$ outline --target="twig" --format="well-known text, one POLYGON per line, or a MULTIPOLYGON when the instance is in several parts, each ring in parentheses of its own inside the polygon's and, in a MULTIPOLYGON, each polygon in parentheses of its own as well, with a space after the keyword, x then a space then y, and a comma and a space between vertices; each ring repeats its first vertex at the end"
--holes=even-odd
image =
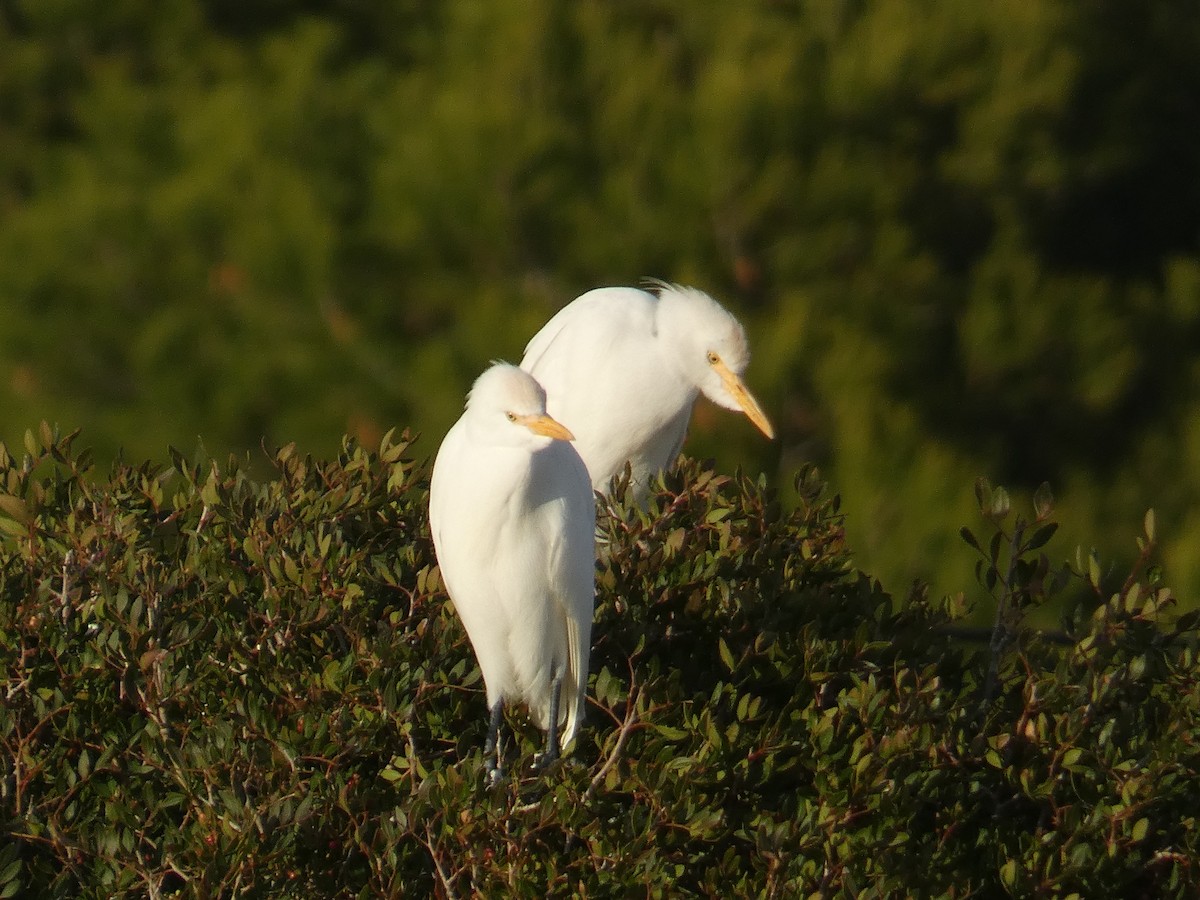
POLYGON ((433 847, 429 826, 425 828, 426 837, 422 841, 429 853, 434 864, 436 874, 444 890, 447 900, 457 900, 457 896, 436 852, 433 847))
POLYGON ((210 514, 210 508, 208 504, 204 504, 199 521, 195 530, 194 535, 198 538, 209 520, 210 514))
POLYGON ((989 647, 990 658, 980 710, 981 717, 988 710, 998 688, 1000 656, 1010 638, 1010 630, 1006 621, 1009 603, 1013 594, 1013 586, 1025 523, 1022 518, 1017 518, 1010 543, 1010 556, 1007 574, 1003 582, 1004 591, 997 601, 996 614, 989 647))
POLYGON ((637 721, 637 705, 642 693, 642 689, 639 685, 636 691, 629 699, 627 712, 615 745, 604 764, 593 778, 584 794, 582 799, 586 801, 616 763, 637 721))
POLYGON ((70 617, 70 568, 74 560, 74 550, 68 550, 64 556, 62 567, 62 586, 60 596, 61 611, 60 615, 63 627, 67 627, 70 617))

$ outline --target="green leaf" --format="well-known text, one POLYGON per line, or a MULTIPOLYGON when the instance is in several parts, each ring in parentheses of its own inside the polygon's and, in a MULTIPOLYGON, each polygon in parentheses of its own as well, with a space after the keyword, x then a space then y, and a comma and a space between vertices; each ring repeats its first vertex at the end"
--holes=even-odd
POLYGON ((1011 506, 1009 495, 1006 489, 1002 487, 997 487, 992 494, 991 503, 989 510, 990 517, 996 520, 1002 520, 1008 516, 1011 506))
POLYGON ((1130 660, 1129 665, 1129 674, 1131 679, 1135 681, 1141 680, 1145 673, 1147 663, 1145 655, 1139 655, 1130 660))
POLYGON ((1053 536, 1057 531, 1059 527, 1058 523, 1051 522, 1037 529, 1031 537, 1026 546, 1026 550, 1035 550, 1044 546, 1053 536))
POLYGON ((736 666, 734 657, 730 649, 723 638, 718 638, 719 643, 718 646, 720 658, 728 671, 733 672, 736 666))
POLYGON ((976 478, 974 489, 975 497, 981 513, 987 515, 991 505, 992 488, 988 479, 982 475, 976 478))
POLYGON ((25 504, 20 498, 6 494, 0 494, 0 513, 23 525, 27 525, 33 520, 25 504))
POLYGON ((668 556, 673 556, 683 548, 687 535, 687 530, 681 527, 672 530, 665 540, 663 545, 665 551, 668 556))
POLYGON ((28 534, 28 526, 8 518, 0 517, 0 530, 14 537, 20 537, 28 534))
POLYGON ((1018 870, 1017 861, 1014 859, 1008 859, 1002 866, 1000 870, 1000 875, 1002 883, 1011 891, 1016 887, 1018 870))
POLYGON ((1089 584, 1096 590, 1100 590, 1101 574, 1099 560, 1094 549, 1088 557, 1088 569, 1087 576, 1089 584))
POLYGON ((977 539, 971 530, 968 527, 964 526, 960 530, 960 535, 967 544, 982 554, 983 550, 977 539))
POLYGON ((706 516, 706 523, 713 524, 721 522, 730 516, 732 510, 728 508, 717 508, 710 511, 706 516))
POLYGON ((1148 817, 1142 817, 1137 821, 1133 827, 1131 834, 1133 841, 1140 842, 1146 838, 1148 832, 1150 823, 1148 817))
POLYGON ((681 728, 656 723, 652 725, 655 732, 670 741, 677 741, 682 740, 688 737, 690 733, 686 730, 681 728))
POLYGON ((337 691, 340 687, 343 673, 341 663, 335 659, 329 661, 325 666, 322 672, 322 682, 325 687, 332 691, 337 691))
POLYGON ((20 888, 19 876, 21 871, 21 859, 17 858, 8 863, 0 872, 0 885, 4 885, 4 891, 0 893, 0 897, 10 897, 15 895, 16 890, 20 888))
POLYGON ((1035 512, 1036 520, 1040 522, 1044 520, 1053 513, 1054 498, 1050 487, 1049 482, 1043 482, 1036 490, 1033 497, 1033 503, 1035 512))
POLYGON ((1135 582, 1130 587, 1124 599, 1124 605, 1125 611, 1132 614, 1136 612, 1140 607, 1140 593, 1141 585, 1135 582))

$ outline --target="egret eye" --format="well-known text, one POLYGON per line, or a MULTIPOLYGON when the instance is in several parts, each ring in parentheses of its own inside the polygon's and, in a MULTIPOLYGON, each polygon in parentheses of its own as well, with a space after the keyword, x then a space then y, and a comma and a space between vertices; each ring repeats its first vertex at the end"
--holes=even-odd
POLYGON ((517 415, 511 411, 506 413, 506 418, 511 422, 515 423, 517 420, 517 415))
POLYGON ((707 354, 707 360, 710 365, 716 365, 720 360, 719 354, 714 351, 710 350, 707 354))

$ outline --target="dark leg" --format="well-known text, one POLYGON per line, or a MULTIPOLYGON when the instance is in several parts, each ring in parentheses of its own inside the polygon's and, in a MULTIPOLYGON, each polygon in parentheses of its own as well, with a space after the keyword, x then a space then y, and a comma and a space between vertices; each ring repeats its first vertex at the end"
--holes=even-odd
POLYGON ((560 704, 560 698, 563 676, 560 672, 552 676, 550 706, 546 748, 537 764, 539 768, 546 768, 559 757, 558 735, 558 723, 560 704))
POLYGON ((499 781, 503 775, 503 770, 501 762, 502 750, 499 739, 499 735, 503 714, 503 702, 498 700, 491 710, 489 725, 484 747, 484 760, 485 770, 489 783, 493 784, 499 781))

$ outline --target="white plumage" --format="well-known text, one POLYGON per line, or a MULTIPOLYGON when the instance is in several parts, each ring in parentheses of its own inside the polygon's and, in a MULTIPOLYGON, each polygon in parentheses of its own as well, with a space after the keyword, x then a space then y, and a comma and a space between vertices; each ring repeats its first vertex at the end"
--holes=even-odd
POLYGON ((443 440, 433 468, 430 498, 431 531, 443 581, 469 636, 484 678, 491 721, 486 750, 489 770, 496 775, 491 750, 500 751, 497 737, 504 701, 524 703, 547 734, 546 760, 556 758, 560 745, 554 738, 560 724, 562 748, 576 735, 584 710, 594 599, 594 496, 585 466, 570 441, 573 435, 547 414, 544 390, 532 376, 512 365, 496 364, 476 379, 463 414, 443 440))
POLYGON ((695 399, 702 393, 725 408, 743 411, 768 438, 775 436, 771 424, 741 379, 750 358, 744 329, 730 313, 703 291, 677 285, 659 284, 657 294, 628 287, 599 288, 585 293, 558 312, 529 342, 520 367, 533 375, 546 390, 548 412, 573 432, 576 448, 586 464, 594 489, 607 493, 612 478, 630 462, 635 490, 643 494, 653 476, 673 463, 682 448, 695 399))

